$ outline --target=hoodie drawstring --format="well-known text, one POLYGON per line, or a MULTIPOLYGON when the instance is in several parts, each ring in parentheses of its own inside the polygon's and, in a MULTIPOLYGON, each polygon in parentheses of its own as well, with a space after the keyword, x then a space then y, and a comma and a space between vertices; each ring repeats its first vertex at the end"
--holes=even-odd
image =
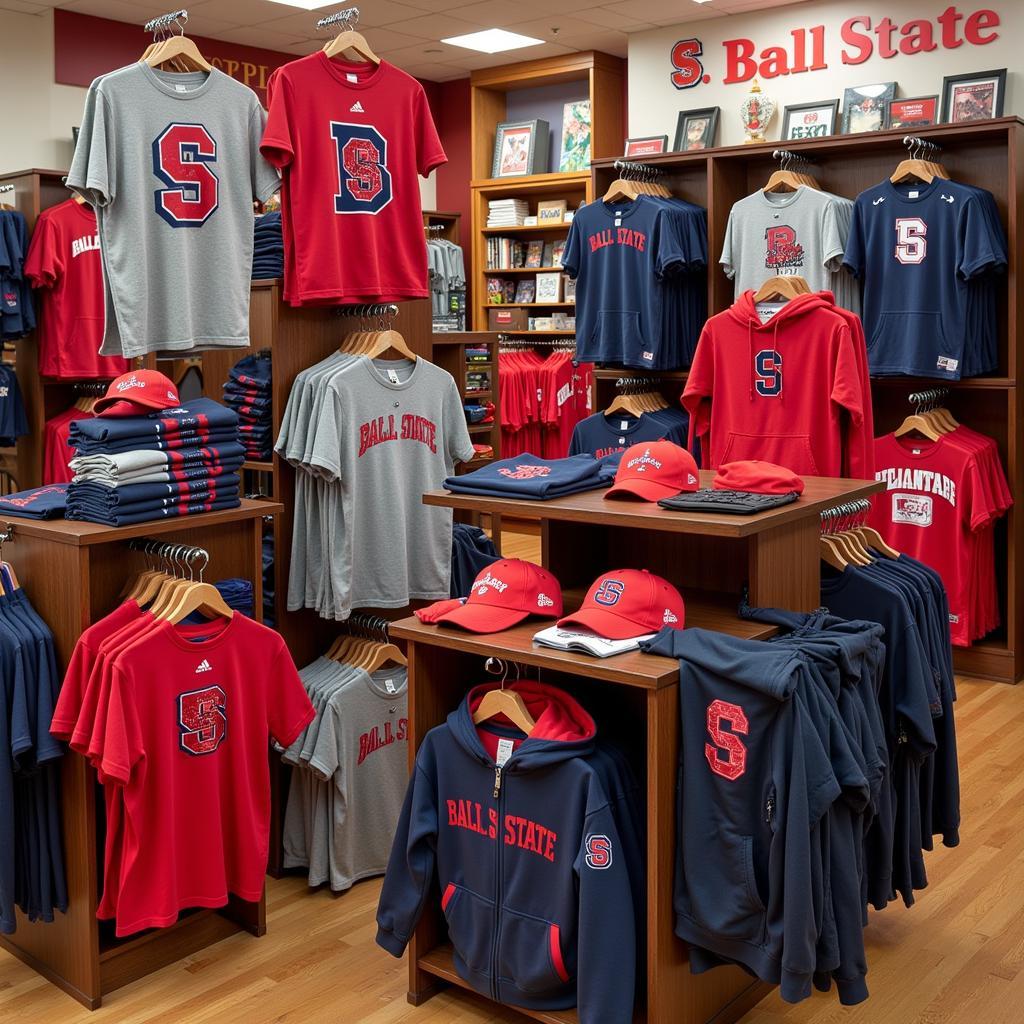
POLYGON ((748 338, 748 356, 749 378, 749 402, 754 403, 754 386, 755 372, 752 331, 751 319, 747 318, 748 338))

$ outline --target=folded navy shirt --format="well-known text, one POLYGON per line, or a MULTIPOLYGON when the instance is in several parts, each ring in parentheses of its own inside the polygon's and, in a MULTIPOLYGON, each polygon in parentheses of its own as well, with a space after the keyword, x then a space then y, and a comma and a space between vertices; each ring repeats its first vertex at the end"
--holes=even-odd
POLYGON ((225 509, 238 508, 242 502, 237 496, 233 498, 223 498, 212 502, 154 508, 132 513, 114 513, 107 516, 94 515, 83 512, 72 514, 70 508, 65 518, 83 521, 88 521, 118 527, 160 519, 199 514, 225 509))
POLYGON ((132 439, 157 439, 163 436, 188 432, 212 432, 221 427, 228 431, 236 425, 237 417, 233 410, 211 399, 202 397, 173 408, 156 410, 145 416, 99 417, 73 421, 70 428, 69 444, 78 447, 81 442, 115 442, 132 439))
POLYGON ((213 477, 208 475, 180 481, 152 483, 124 484, 118 487, 111 487, 98 483, 75 483, 71 485, 68 502, 81 502, 116 507, 142 501, 155 501, 159 499, 173 499, 178 500, 191 494, 208 492, 214 490, 222 492, 240 486, 240 478, 236 473, 213 477))
POLYGON ((569 494, 611 486, 621 454, 617 452, 600 460, 586 453, 562 459, 546 460, 529 453, 495 462, 467 474, 448 478, 443 482, 446 489, 455 493, 461 493, 535 500, 545 500, 569 494))
POLYGON ((146 439, 128 439, 113 441, 79 441, 73 445, 79 455, 121 454, 131 451, 171 451, 203 447, 220 446, 239 442, 238 430, 236 425, 229 430, 219 430, 212 432, 188 432, 180 435, 146 439))
POLYGON ((0 497, 0 515, 36 519, 63 518, 69 484, 54 484, 22 491, 0 497))

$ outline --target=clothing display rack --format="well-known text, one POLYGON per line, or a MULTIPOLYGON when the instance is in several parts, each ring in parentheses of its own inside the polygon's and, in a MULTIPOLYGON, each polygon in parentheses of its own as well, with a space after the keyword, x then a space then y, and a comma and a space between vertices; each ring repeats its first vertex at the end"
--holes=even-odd
MULTIPOLYGON (((530 621, 497 634, 479 635, 419 622, 414 616, 392 624, 391 636, 408 641, 411 759, 427 731, 442 722, 464 696, 468 680, 482 677, 488 657, 529 667, 543 680, 569 690, 593 712, 600 732, 625 748, 646 795, 646 963, 638 974, 637 1024, 691 1024, 736 1021, 767 993, 768 987, 733 966, 691 976, 684 946, 674 935, 673 889, 676 782, 679 742, 679 668, 675 660, 633 652, 606 659, 536 646, 531 639, 538 626, 530 621)), ((639 568, 654 565, 686 594, 686 623, 752 639, 768 637, 774 629, 738 616, 737 607, 744 591, 752 605, 810 611, 820 605, 819 514, 882 490, 877 482, 808 478, 801 501, 747 517, 667 512, 654 505, 606 501, 599 491, 543 502, 428 492, 424 503, 480 514, 508 515, 540 522, 543 565, 562 582, 566 612, 577 609, 592 579, 611 565, 639 568)), ((431 899, 409 946, 409 1001, 417 1006, 435 994, 443 983, 467 987, 454 968, 437 894, 431 899)), ((577 1024, 576 1009, 563 1011, 521 1011, 526 1017, 552 1024, 577 1024)), ((714 473, 703 472, 701 484, 709 487, 714 473)))
MULTIPOLYGON (((943 164, 953 179, 986 189, 994 195, 1008 239, 1009 268, 998 284, 999 359, 997 373, 949 382, 948 407, 956 419, 995 439, 1012 493, 1024 493, 1024 460, 1018 442, 1024 412, 1018 390, 1018 371, 1024 364, 1024 315, 1018 298, 1019 270, 1024 252, 1024 233, 1020 229, 1019 168, 1024 150, 1024 122, 1015 116, 957 124, 946 124, 918 129, 912 136, 896 129, 787 142, 784 151, 774 141, 652 156, 644 162, 662 172, 659 180, 673 194, 708 210, 709 254, 708 295, 709 316, 724 311, 734 302, 734 285, 718 265, 731 209, 736 202, 762 188, 780 165, 779 153, 789 153, 788 163, 813 161, 813 174, 824 190, 851 198, 888 176, 908 154, 933 154, 941 147, 943 164)), ((1020 516, 1014 507, 995 526, 996 574, 1003 627, 970 647, 954 649, 956 670, 965 674, 1010 682, 1024 678, 1024 542, 1020 516)), ((893 430, 905 419, 907 388, 920 391, 932 385, 926 378, 891 376, 871 380, 876 436, 893 430)), ((605 406, 618 378, 629 375, 618 368, 595 370, 595 409, 605 406)), ((613 157, 593 161, 594 194, 602 195, 620 172, 613 157)), ((686 371, 659 374, 662 394, 676 403, 688 378, 686 371)))
MULTIPOLYGON (((80 634, 116 607, 127 580, 146 567, 146 560, 170 547, 185 572, 189 563, 180 561, 189 551, 192 564, 205 557, 221 576, 252 580, 256 618, 262 618, 261 524, 264 514, 279 516, 283 509, 279 504, 244 500, 239 508, 118 528, 66 520, 0 522, 0 529, 11 545, 8 555, 34 606, 53 632, 60 670, 63 675, 80 634)), ((224 909, 185 912, 173 926, 119 940, 96 917, 101 882, 97 860, 97 798, 94 772, 80 754, 69 752, 63 759, 61 777, 64 850, 69 899, 68 910, 50 923, 32 923, 20 918, 15 934, 0 937, 0 945, 92 1010, 100 1006, 104 995, 242 929, 259 936, 266 931, 265 902, 251 903, 233 899, 224 909)))

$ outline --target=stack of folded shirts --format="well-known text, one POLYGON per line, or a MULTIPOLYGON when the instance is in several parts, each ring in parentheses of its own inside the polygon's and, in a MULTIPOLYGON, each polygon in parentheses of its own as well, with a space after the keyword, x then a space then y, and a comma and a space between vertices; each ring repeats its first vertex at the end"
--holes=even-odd
POLYGON ((229 378, 223 389, 224 402, 237 414, 239 435, 248 459, 255 461, 266 461, 272 457, 273 438, 272 433, 272 380, 271 361, 269 357, 254 355, 244 358, 229 371, 229 378))
POLYGON ((617 452, 600 460, 587 453, 562 459, 546 460, 529 453, 496 462, 472 472, 445 479, 444 486, 448 491, 458 493, 531 500, 548 500, 576 493, 611 486, 621 454, 617 452))
POLYGON ((252 279, 257 280, 282 277, 284 255, 281 214, 278 210, 261 215, 255 219, 252 279))
POLYGON ((122 526, 157 519, 239 507, 239 474, 246 452, 238 439, 236 413, 206 398, 142 415, 103 417, 73 423, 69 442, 78 452, 70 464, 74 475, 68 491, 66 518, 122 526))

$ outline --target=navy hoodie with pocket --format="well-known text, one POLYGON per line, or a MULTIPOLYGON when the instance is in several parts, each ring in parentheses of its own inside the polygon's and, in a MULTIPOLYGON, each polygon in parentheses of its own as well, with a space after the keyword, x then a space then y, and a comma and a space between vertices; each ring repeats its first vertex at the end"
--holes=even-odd
POLYGON ((501 1003, 536 1010, 578 1008, 580 1024, 630 1024, 634 1005, 636 932, 629 869, 601 772, 587 759, 594 749, 596 730, 592 717, 565 691, 534 681, 519 681, 511 687, 522 696, 537 725, 528 737, 499 720, 474 725, 472 713, 494 683, 475 688, 443 724, 428 733, 419 749, 396 835, 378 906, 378 944, 393 955, 402 956, 427 901, 439 895, 459 975, 478 991, 501 1003))
POLYGON ((677 824, 676 935, 691 944, 691 970, 699 972, 725 960, 741 964, 762 980, 779 984, 782 998, 793 1003, 808 997, 819 966, 819 939, 831 915, 820 829, 841 788, 800 691, 809 685, 809 669, 799 652, 701 629, 665 630, 641 647, 649 652, 679 659, 682 729, 679 814, 677 824))

